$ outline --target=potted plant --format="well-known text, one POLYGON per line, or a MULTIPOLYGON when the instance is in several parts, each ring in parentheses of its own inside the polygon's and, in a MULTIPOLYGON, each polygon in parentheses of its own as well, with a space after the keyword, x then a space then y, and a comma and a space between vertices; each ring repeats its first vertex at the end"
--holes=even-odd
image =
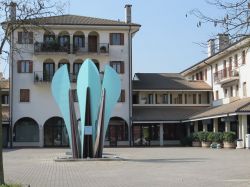
POLYGON ((194 132, 196 133, 194 133, 191 135, 192 141, 192 146, 195 147, 201 147, 201 143, 199 139, 198 133, 194 132))
POLYGON ((223 139, 223 133, 219 132, 210 132, 208 136, 208 141, 212 142, 211 146, 210 147, 214 148, 223 147, 221 146, 223 139))
POLYGON ((225 132, 223 136, 223 142, 224 148, 234 148, 236 147, 235 143, 236 139, 236 135, 235 132, 229 131, 231 132, 225 132))
POLYGON ((106 47, 105 46, 101 46, 100 49, 101 54, 102 53, 106 53, 106 47))
POLYGON ((200 131, 202 132, 198 132, 198 136, 201 143, 202 147, 210 147, 211 141, 208 140, 208 138, 209 132, 200 131))

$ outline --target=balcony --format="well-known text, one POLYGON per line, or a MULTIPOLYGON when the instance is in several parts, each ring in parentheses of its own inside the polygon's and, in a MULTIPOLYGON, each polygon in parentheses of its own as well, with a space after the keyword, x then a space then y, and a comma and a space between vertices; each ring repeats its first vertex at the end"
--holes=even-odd
POLYGON ((228 67, 228 68, 223 69, 214 73, 214 82, 221 84, 222 84, 236 80, 240 79, 239 78, 239 73, 237 69, 232 69, 232 67, 228 67))
POLYGON ((35 54, 39 54, 50 53, 48 54, 54 53, 58 54, 59 53, 70 53, 70 45, 68 44, 60 45, 59 43, 55 42, 46 42, 42 43, 36 42, 34 45, 34 52, 35 54))
MULTIPOLYGON (((34 72, 34 82, 35 84, 42 83, 50 83, 52 81, 53 75, 54 74, 46 74, 45 72, 41 71, 38 71, 34 72)), ((70 73, 69 74, 70 82, 74 82, 72 83, 76 82, 77 78, 77 75, 70 73)))
POLYGON ((107 43, 96 43, 98 44, 92 43, 86 43, 84 47, 74 46, 73 47, 73 53, 76 54, 80 54, 78 55, 93 53, 101 55, 100 54, 108 55, 109 53, 109 44, 107 43))

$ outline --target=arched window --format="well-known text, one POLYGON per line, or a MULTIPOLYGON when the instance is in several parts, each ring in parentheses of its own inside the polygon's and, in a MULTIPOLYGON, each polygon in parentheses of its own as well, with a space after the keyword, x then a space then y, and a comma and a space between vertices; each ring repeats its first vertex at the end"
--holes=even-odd
POLYGON ((39 142, 39 127, 36 121, 31 118, 27 117, 19 119, 15 124, 14 129, 14 141, 17 142, 39 142))
POLYGON ((108 131, 107 129, 106 136, 106 140, 109 141, 110 141, 110 145, 117 146, 117 142, 120 141, 127 141, 128 139, 128 126, 125 120, 119 117, 112 117, 109 122, 108 131))
POLYGON ((51 147, 64 147, 69 146, 69 137, 66 128, 63 118, 59 117, 52 117, 45 122, 44 127, 44 146, 51 147))

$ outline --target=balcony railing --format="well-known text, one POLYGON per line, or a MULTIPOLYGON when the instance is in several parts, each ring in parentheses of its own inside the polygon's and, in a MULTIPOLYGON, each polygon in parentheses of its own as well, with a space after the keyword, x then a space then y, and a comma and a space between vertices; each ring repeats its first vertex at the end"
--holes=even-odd
POLYGON ((83 47, 81 47, 73 45, 73 53, 78 54, 92 53, 103 54, 109 54, 109 44, 107 43, 99 43, 95 44, 91 43, 85 43, 85 46, 83 47))
POLYGON ((238 70, 234 69, 231 68, 233 67, 229 67, 224 69, 223 69, 214 73, 214 81, 217 82, 224 82, 225 80, 229 80, 234 79, 239 77, 239 75, 238 70))
POLYGON ((46 42, 42 43, 36 42, 34 45, 34 52, 37 53, 45 52, 46 53, 57 52, 61 52, 70 53, 70 45, 68 44, 60 45, 59 43, 53 42, 46 42))
MULTIPOLYGON (((41 71, 35 71, 34 74, 34 83, 46 83, 51 82, 54 74, 49 74, 45 72, 41 71)), ((69 73, 70 82, 76 82, 77 78, 77 75, 75 74, 69 73)))
POLYGON ((109 54, 109 44, 107 43, 85 43, 84 46, 81 47, 74 44, 72 45, 67 44, 63 45, 58 44, 60 43, 54 42, 41 42, 43 43, 36 42, 34 45, 34 52, 37 53, 56 53, 60 52, 78 54, 86 54, 90 53, 103 54, 109 54))

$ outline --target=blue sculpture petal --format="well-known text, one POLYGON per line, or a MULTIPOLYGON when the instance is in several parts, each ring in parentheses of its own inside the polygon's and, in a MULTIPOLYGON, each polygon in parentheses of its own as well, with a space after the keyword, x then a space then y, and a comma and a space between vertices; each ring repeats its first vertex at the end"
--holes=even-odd
POLYGON ((52 94, 59 108, 64 120, 69 137, 70 147, 72 147, 71 130, 70 116, 69 99, 70 81, 68 72, 67 65, 63 65, 56 71, 53 77, 51 85, 52 94))
POLYGON ((101 84, 99 72, 96 66, 90 59, 86 59, 80 69, 78 74, 77 81, 77 91, 79 106, 81 121, 81 132, 80 137, 81 141, 81 153, 83 156, 84 135, 84 131, 85 125, 91 125, 89 124, 85 124, 85 117, 86 107, 87 101, 86 103, 87 93, 87 88, 89 88, 90 94, 90 101, 92 130, 92 136, 93 144, 94 146, 96 135, 96 125, 98 114, 100 102, 101 90, 101 84))
POLYGON ((116 71, 108 65, 106 65, 105 68, 103 81, 102 86, 102 90, 105 89, 105 99, 104 118, 104 139, 106 134, 106 133, 109 122, 111 116, 112 110, 117 102, 119 98, 121 91, 121 83, 120 78, 116 71))

